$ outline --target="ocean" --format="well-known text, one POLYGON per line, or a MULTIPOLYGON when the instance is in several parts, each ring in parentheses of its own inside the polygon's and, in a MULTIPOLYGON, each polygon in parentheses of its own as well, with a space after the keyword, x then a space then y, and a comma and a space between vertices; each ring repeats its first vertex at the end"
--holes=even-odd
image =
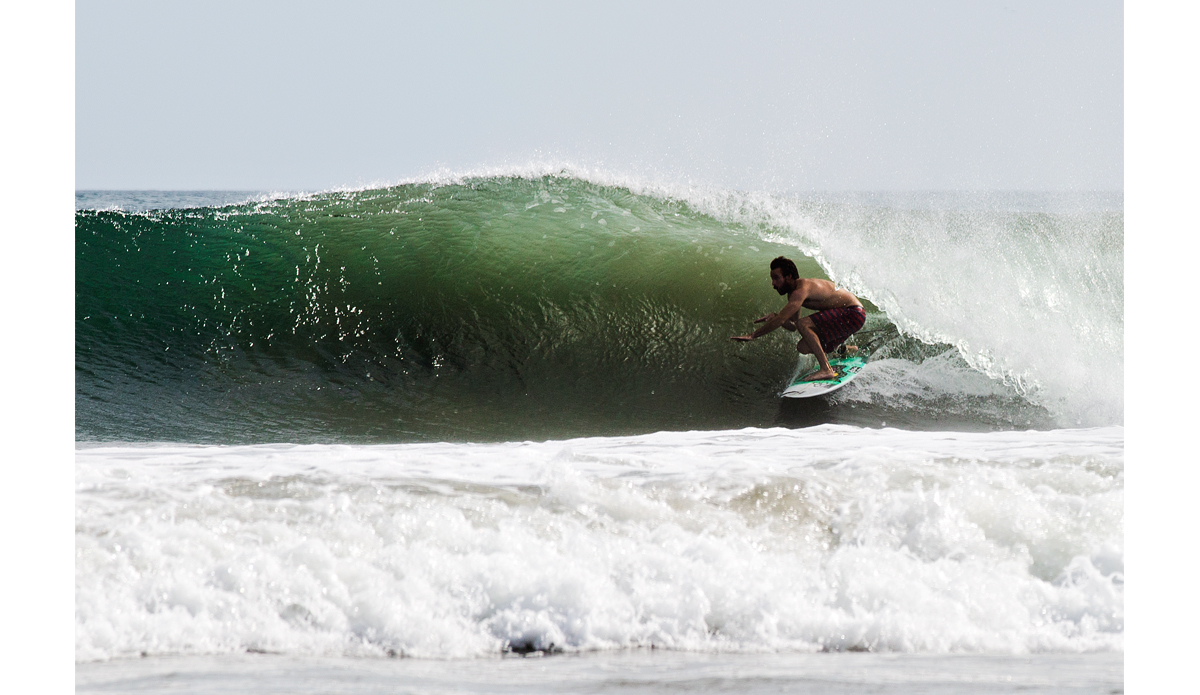
POLYGON ((387 186, 315 192, 76 192, 76 677, 78 692, 941 692, 1119 692, 1123 687, 1123 201, 1120 193, 767 193, 660 184, 566 167, 431 177, 387 186), (777 396, 801 364, 785 330, 746 345, 728 340, 782 304, 767 278, 770 259, 789 255, 805 276, 829 278, 863 299, 868 323, 851 341, 870 358, 855 382, 826 398, 790 402, 777 396))

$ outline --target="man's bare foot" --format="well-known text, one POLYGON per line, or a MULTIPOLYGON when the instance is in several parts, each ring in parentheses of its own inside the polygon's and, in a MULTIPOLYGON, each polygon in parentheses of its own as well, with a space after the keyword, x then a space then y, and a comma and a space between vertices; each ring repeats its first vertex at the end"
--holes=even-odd
POLYGON ((802 381, 830 380, 838 378, 835 370, 830 369, 828 370, 820 370, 812 374, 805 377, 802 381))

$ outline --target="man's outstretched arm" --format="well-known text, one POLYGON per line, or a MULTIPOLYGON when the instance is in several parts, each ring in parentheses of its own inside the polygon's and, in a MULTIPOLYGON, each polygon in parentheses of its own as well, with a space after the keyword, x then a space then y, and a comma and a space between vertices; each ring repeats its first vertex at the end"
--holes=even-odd
POLYGON ((762 317, 756 320, 755 323, 765 322, 763 326, 748 335, 738 336, 733 336, 732 339, 738 341, 750 341, 774 331, 782 325, 790 318, 798 314, 803 305, 804 297, 799 297, 788 302, 780 312, 762 317))

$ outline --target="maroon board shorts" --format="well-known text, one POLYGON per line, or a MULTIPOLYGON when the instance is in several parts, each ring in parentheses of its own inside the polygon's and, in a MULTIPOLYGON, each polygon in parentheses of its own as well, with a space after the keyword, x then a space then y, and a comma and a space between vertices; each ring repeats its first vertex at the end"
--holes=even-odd
POLYGON ((859 306, 850 306, 820 311, 809 316, 813 323, 815 332, 820 340, 822 348, 826 353, 832 352, 851 335, 863 327, 866 317, 865 310, 859 306))

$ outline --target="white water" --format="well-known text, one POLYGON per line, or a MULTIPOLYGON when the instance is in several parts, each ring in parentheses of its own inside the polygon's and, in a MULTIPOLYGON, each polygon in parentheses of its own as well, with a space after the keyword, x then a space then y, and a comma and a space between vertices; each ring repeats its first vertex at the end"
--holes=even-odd
POLYGON ((1123 429, 1118 428, 980 434, 911 432, 824 426, 810 429, 675 433, 538 443, 211 447, 184 445, 82 448, 77 451, 76 659, 85 661, 143 654, 220 654, 258 650, 295 655, 469 657, 500 653, 506 646, 574 651, 649 647, 710 652, 843 650, 1030 653, 1122 650, 1123 640, 1123 429))

